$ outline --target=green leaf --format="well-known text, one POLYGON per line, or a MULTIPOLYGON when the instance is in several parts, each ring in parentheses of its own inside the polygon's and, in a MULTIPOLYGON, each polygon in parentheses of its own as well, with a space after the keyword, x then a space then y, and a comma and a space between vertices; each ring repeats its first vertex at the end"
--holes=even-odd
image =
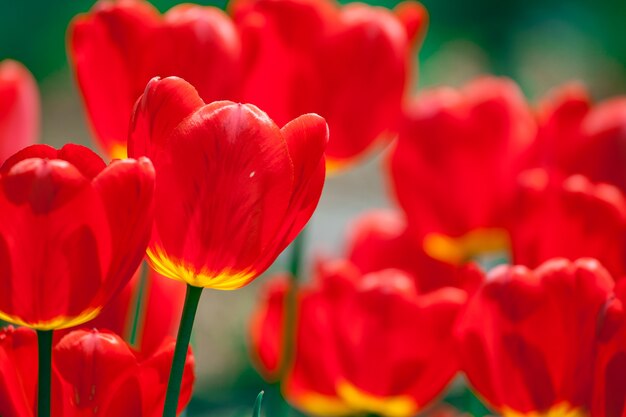
POLYGON ((264 392, 265 391, 260 391, 255 401, 253 411, 252 417, 260 417, 261 415, 261 409, 264 392))

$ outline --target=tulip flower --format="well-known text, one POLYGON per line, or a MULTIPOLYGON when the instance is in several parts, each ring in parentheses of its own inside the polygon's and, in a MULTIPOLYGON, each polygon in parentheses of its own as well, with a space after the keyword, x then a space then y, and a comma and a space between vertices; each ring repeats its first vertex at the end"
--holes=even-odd
MULTIPOLYGON (((364 274, 346 260, 321 265, 314 283, 299 289, 296 339, 292 363, 283 385, 283 391, 289 401, 302 410, 318 415, 353 415, 359 413, 370 413, 387 416, 409 416, 426 407, 438 396, 457 372, 459 364, 452 332, 468 294, 459 288, 443 287, 433 292, 419 292, 415 285, 415 280, 403 271, 390 269, 364 274)), ((263 373, 271 377, 284 352, 281 343, 284 300, 288 287, 286 279, 272 282, 253 318, 251 331, 253 349, 263 373)))
MULTIPOLYGON (((155 216, 151 241, 147 253, 150 264, 159 274, 189 284, 178 339, 179 345, 171 378, 178 379, 181 366, 176 364, 187 345, 202 288, 229 290, 241 288, 266 270, 279 254, 298 234, 312 215, 320 196, 325 176, 324 150, 328 139, 328 128, 323 118, 312 114, 301 116, 280 128, 264 113, 255 106, 224 101, 205 104, 192 86, 180 78, 171 77, 163 79, 152 79, 138 103, 132 121, 129 139, 129 156, 149 156, 156 169, 155 216)), ((173 415, 173 401, 167 401, 164 416, 173 415)), ((174 385, 170 390, 174 396, 178 389, 174 385)))
POLYGON ((525 171, 519 178, 519 185, 509 210, 509 225, 513 263, 534 268, 551 258, 562 257, 573 260, 583 257, 593 257, 600 261, 614 277, 619 277, 626 273, 626 200, 618 188, 605 184, 594 184, 580 174, 561 180, 541 169, 525 171))
POLYGON ((539 166, 559 171, 568 175, 583 174, 593 181, 611 184, 619 188, 622 192, 626 194, 626 176, 623 169, 626 164, 626 154, 623 150, 626 146, 626 97, 618 97, 596 104, 592 103, 584 87, 577 84, 568 84, 551 93, 541 104, 539 112, 539 137, 533 150, 535 161, 539 166))
POLYGON ((593 367, 598 318, 613 289, 613 281, 609 273, 595 260, 589 258, 570 261, 563 259, 551 259, 533 270, 522 266, 501 266, 491 271, 485 282, 469 303, 460 323, 459 334, 464 370, 471 384, 480 396, 497 411, 506 417, 533 416, 586 416, 593 384, 593 367))
MULTIPOLYGON (((142 356, 128 347, 120 337, 108 331, 86 330, 77 330, 68 334, 55 345, 53 353, 53 402, 52 417, 116 416, 125 417, 160 417, 165 395, 165 384, 174 347, 173 339, 167 342, 149 356, 142 356)), ((37 381, 37 337, 32 330, 25 328, 16 329, 10 326, 0 331, 0 414, 4 417, 35 417, 34 407, 37 381)), ((190 400, 194 377, 194 359, 190 350, 186 357, 183 391, 178 409, 182 410, 190 400)))
POLYGON ((607 303, 601 315, 600 322, 599 341, 598 352, 595 369, 593 403, 591 415, 595 417, 623 417, 626 413, 626 312, 624 308, 626 301, 626 281, 622 280, 617 283, 614 296, 607 303))
POLYGON ((24 66, 13 60, 0 61, 0 163, 4 162, 7 158, 19 150, 36 142, 38 138, 40 121, 39 117, 40 107, 38 90, 34 78, 24 66))
POLYGON ((240 77, 240 42, 236 29, 224 12, 214 7, 204 7, 187 4, 176 6, 163 15, 146 1, 102 1, 96 3, 90 12, 76 17, 69 27, 68 44, 69 55, 95 136, 103 150, 116 159, 125 157, 129 123, 134 105, 150 79, 156 76, 180 76, 193 83, 204 100, 210 101, 236 98, 240 77))
POLYGON ((352 162, 371 148, 377 139, 395 134, 404 94, 408 87, 412 56, 426 25, 427 15, 422 5, 413 1, 404 2, 394 11, 362 4, 339 5, 335 0, 237 0, 230 3, 230 11, 242 37, 243 52, 246 65, 242 89, 243 99, 262 107, 274 121, 281 125, 304 113, 316 112, 328 121, 333 138, 326 151, 329 169, 334 170, 352 162))
POLYGON ((130 279, 142 260, 150 235, 155 174, 151 162, 145 158, 113 162, 109 167, 94 153, 85 147, 69 144, 58 150, 45 145, 31 145, 11 157, 0 167, 0 212, 6 221, 0 226, 0 320, 37 329, 39 341, 40 384, 38 405, 40 417, 49 416, 50 351, 52 346, 52 330, 76 326, 95 318, 106 304, 130 279))
POLYGON ((34 145, 19 152, 8 159, 0 169, 0 211, 6 220, 0 228, 0 255, 2 270, 0 277, 0 319, 40 330, 58 329, 76 326, 95 318, 104 305, 128 282, 139 265, 149 239, 153 208, 154 172, 152 165, 146 158, 114 162, 108 167, 98 156, 87 148, 69 144, 58 150, 46 145, 34 145))
POLYGON ((460 90, 441 88, 422 93, 409 107, 396 145, 391 158, 391 173, 394 192, 407 217, 408 228, 430 256, 452 264, 461 264, 484 253, 508 249, 508 236, 504 229, 504 207, 514 187, 516 178, 535 135, 536 125, 520 91, 510 80, 494 78, 483 78, 472 82, 460 90))
POLYGON ((428 292, 449 286, 465 289, 472 292, 481 280, 481 275, 476 266, 472 264, 458 266, 437 260, 425 253, 418 240, 413 237, 407 227, 405 216, 397 210, 373 210, 358 217, 352 224, 348 232, 346 256, 362 273, 368 273, 390 268, 403 270, 412 276, 418 289, 423 292, 428 292))

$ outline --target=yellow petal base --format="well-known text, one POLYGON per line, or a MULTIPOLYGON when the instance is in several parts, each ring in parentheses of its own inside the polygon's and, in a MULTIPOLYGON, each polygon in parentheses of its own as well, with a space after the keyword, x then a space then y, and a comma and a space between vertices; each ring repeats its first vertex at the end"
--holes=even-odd
POLYGON ((297 407, 309 414, 320 416, 336 417, 354 415, 356 411, 336 397, 322 395, 315 393, 308 393, 297 396, 286 395, 294 404, 297 407))
POLYGON ((459 265, 477 257, 477 256, 500 251, 508 251, 510 248, 510 242, 508 234, 505 229, 488 229, 476 229, 460 237, 452 237, 436 233, 431 233, 424 238, 423 245, 425 252, 430 256, 440 261, 455 265, 459 265))
POLYGON ((286 392, 286 396, 294 401, 297 407, 311 414, 322 416, 334 417, 364 414, 371 414, 389 417, 408 417, 416 414, 418 410, 418 406, 411 397, 407 396, 383 397, 379 397, 365 392, 350 383, 346 381, 342 381, 336 386, 337 393, 337 397, 323 395, 313 392, 300 395, 290 395, 286 392))
POLYGON ((527 413, 520 412, 506 407, 502 409, 502 416, 505 417, 588 417, 589 413, 580 407, 578 408, 571 406, 567 401, 554 406, 548 410, 541 412, 535 411, 527 413))
POLYGON ((37 330, 45 330, 43 331, 52 330, 63 329, 77 326, 92 320, 97 317, 103 307, 99 307, 86 310, 79 315, 74 317, 60 316, 54 318, 50 320, 35 322, 28 322, 19 317, 10 315, 0 312, 0 320, 16 325, 26 327, 37 330))
POLYGON ((418 404, 409 396, 380 397, 368 393, 361 390, 347 381, 342 381, 337 386, 337 392, 342 399, 352 408, 360 412, 390 417, 407 417, 416 414, 418 410, 418 404))
POLYGON ((126 159, 127 157, 127 150, 126 146, 118 143, 115 143, 111 148, 109 152, 109 156, 110 155, 112 159, 126 159))
POLYGON ((218 273, 203 271, 198 272, 193 268, 182 261, 169 256, 161 247, 157 246, 153 248, 149 247, 147 250, 148 261, 152 268, 158 273, 168 278, 184 282, 190 285, 197 287, 210 288, 218 290, 234 290, 243 287, 255 278, 259 274, 255 271, 235 271, 223 270, 218 273))

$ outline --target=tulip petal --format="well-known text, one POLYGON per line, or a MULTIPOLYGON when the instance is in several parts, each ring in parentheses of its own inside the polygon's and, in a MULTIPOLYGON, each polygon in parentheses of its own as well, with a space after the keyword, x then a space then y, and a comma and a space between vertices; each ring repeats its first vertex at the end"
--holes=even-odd
POLYGON ((33 144, 38 140, 40 122, 39 117, 40 110, 39 95, 35 80, 28 70, 19 63, 11 60, 5 60, 0 63, 0 163, 4 162, 8 157, 23 147, 33 144))

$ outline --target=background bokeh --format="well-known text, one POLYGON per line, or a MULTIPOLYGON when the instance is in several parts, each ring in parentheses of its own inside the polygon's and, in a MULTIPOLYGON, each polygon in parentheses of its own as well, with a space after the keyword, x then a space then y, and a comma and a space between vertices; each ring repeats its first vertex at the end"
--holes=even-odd
MULTIPOLYGON (((459 85, 481 73, 493 73, 514 78, 534 101, 552 87, 567 81, 580 80, 587 84, 596 99, 622 94, 626 89, 626 1, 622 0, 473 0, 423 0, 431 19, 427 37, 419 56, 419 81, 414 88, 420 89, 435 85, 459 85)), ((67 25, 74 15, 89 10, 94 0, 25 0, 0 2, 0 59, 11 58, 21 61, 33 72, 40 85, 43 109, 42 142, 58 146, 69 141, 92 145, 84 114, 67 62, 65 47, 67 25)), ((198 316, 194 343, 198 367, 198 385, 188 415, 248 416, 256 394, 261 388, 269 390, 265 407, 268 415, 286 415, 275 387, 269 387, 257 376, 248 359, 245 334, 248 316, 254 305, 257 291, 265 278, 261 278, 251 286, 236 292, 205 291, 198 316)), ((341 250, 342 234, 351 218, 366 209, 390 206, 385 180, 380 167, 385 158, 381 155, 345 173, 328 180, 320 206, 308 229, 307 240, 307 260, 341 250)), ((178 2, 174 0, 154 0, 154 4, 163 12, 178 2)), ((367 2, 392 7, 398 1, 380 0, 367 2)), ((225 7, 225 1, 200 1, 199 3, 225 7)), ((279 260, 272 270, 280 270, 285 260, 279 260)))

